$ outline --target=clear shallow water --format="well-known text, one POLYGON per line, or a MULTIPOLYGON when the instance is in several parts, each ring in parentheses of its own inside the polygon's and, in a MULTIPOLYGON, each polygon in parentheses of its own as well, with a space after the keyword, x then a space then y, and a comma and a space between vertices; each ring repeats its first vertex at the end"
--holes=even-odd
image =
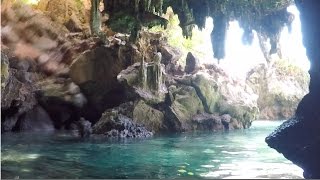
POLYGON ((219 133, 198 133, 164 136, 141 140, 123 140, 91 139, 83 140, 76 138, 64 133, 46 134, 30 134, 26 133, 14 134, 2 134, 1 157, 1 174, 2 178, 71 178, 189 178, 252 178, 302 178, 303 171, 274 150, 268 147, 263 139, 277 126, 282 122, 260 121, 256 121, 250 129, 219 133))

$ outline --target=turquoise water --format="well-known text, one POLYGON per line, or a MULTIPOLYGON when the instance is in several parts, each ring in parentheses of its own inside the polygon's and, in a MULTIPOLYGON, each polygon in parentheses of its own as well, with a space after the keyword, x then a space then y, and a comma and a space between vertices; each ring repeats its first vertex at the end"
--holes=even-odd
POLYGON ((1 174, 2 178, 106 178, 210 178, 302 178, 303 171, 274 150, 267 147, 264 138, 282 122, 256 121, 250 129, 219 133, 197 133, 165 136, 139 140, 110 140, 93 138, 82 140, 62 132, 51 134, 32 134, 28 133, 12 134, 3 134, 1 141, 1 174))

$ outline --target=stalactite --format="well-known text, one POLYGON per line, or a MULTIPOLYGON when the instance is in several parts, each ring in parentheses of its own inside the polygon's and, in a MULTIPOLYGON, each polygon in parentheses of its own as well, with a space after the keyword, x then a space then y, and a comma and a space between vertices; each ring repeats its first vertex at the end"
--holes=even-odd
POLYGON ((167 7, 171 6, 173 10, 178 16, 183 34, 186 38, 191 38, 193 28, 197 25, 201 30, 205 25, 206 17, 211 16, 214 20, 215 26, 211 35, 214 52, 216 58, 220 59, 224 58, 224 46, 226 26, 229 20, 238 20, 241 27, 245 28, 245 32, 243 36, 244 41, 249 44, 252 40, 252 30, 256 30, 258 33, 265 34, 268 38, 272 38, 272 53, 277 50, 280 55, 278 44, 278 36, 284 26, 290 26, 293 19, 291 14, 286 11, 286 7, 292 4, 294 0, 208 0, 134 0, 104 0, 106 9, 110 16, 110 24, 118 24, 119 28, 119 21, 124 21, 120 27, 122 27, 130 32, 137 32, 135 31, 130 31, 134 28, 139 28, 140 26, 131 24, 138 24, 150 27, 156 25, 165 24, 163 20, 158 17, 165 11, 167 7), (128 18, 130 17, 135 17, 132 19, 128 18))
POLYGON ((91 32, 92 34, 99 35, 100 33, 101 28, 100 13, 99 9, 100 1, 101 0, 91 0, 91 18, 90 22, 91 32))
POLYGON ((224 58, 225 56, 225 42, 226 34, 228 23, 227 17, 224 14, 220 13, 220 14, 214 17, 214 28, 211 34, 211 38, 213 51, 214 53, 214 57, 219 60, 224 58))

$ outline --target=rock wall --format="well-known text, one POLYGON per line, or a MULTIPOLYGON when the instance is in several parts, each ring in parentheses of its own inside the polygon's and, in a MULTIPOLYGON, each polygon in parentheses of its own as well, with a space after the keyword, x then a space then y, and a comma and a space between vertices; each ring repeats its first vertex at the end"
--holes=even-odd
MULTIPOLYGON (((129 112, 136 123, 144 125, 146 129, 155 133, 168 132, 178 132, 200 130, 216 131, 248 128, 253 120, 256 119, 258 113, 257 100, 257 95, 255 95, 250 87, 231 78, 221 69, 214 65, 210 65, 193 72, 193 74, 175 75, 165 73, 165 67, 155 62, 145 62, 141 63, 137 63, 120 72, 117 78, 120 83, 126 88, 127 94, 133 94, 133 109, 129 112), (159 88, 150 88, 150 82, 146 81, 146 85, 140 82, 145 78, 145 74, 141 74, 141 69, 148 68, 155 70, 158 66, 163 76, 164 80, 159 79, 154 82, 159 82, 159 88)), ((147 76, 157 77, 158 71, 150 71, 147 76)), ((101 119, 97 123, 105 120, 101 119)))
POLYGON ((73 122, 78 121, 81 115, 81 107, 86 103, 86 99, 80 91, 79 87, 69 80, 69 65, 74 58, 75 52, 83 50, 91 46, 83 47, 83 42, 72 41, 67 38, 69 34, 67 29, 63 25, 53 22, 50 18, 26 5, 17 3, 6 6, 1 8, 2 23, 1 40, 1 92, 2 96, 1 101, 1 122, 2 132, 13 131, 27 131, 63 129, 70 129, 73 122))
POLYGON ((310 77, 309 93, 303 98, 299 104, 294 118, 292 118, 285 122, 266 138, 266 141, 270 147, 275 149, 284 155, 285 157, 304 169, 304 178, 320 178, 319 168, 320 166, 320 158, 319 154, 320 150, 320 143, 319 139, 320 135, 320 101, 319 103, 320 95, 320 65, 319 60, 320 54, 318 50, 320 46, 319 36, 320 34, 320 25, 318 20, 320 17, 319 9, 320 5, 320 1, 314 0, 310 0, 306 1, 296 0, 296 4, 300 12, 300 17, 302 26, 303 42, 307 50, 307 55, 309 58, 311 63, 311 67, 309 71, 310 77))

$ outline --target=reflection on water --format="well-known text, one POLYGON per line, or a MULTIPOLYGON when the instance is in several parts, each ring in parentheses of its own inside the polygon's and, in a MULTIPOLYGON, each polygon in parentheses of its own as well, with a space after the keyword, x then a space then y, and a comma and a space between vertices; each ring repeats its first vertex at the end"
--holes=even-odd
POLYGON ((121 140, 93 139, 81 140, 64 133, 46 134, 2 134, 1 165, 2 165, 1 174, 2 178, 13 178, 18 176, 20 178, 185 178, 189 177, 194 178, 210 179, 215 178, 302 178, 302 170, 287 160, 280 154, 274 150, 267 147, 264 138, 281 122, 261 121, 256 121, 250 129, 221 133, 197 133, 165 136, 146 139, 121 140))

